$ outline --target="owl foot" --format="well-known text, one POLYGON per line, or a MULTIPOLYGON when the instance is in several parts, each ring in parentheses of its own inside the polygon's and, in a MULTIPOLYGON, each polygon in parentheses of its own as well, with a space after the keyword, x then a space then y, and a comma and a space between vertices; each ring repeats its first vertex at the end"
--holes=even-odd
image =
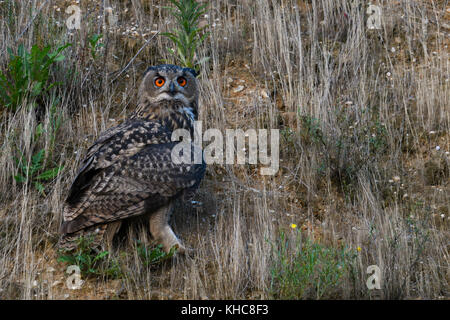
POLYGON ((186 250, 185 246, 181 243, 172 230, 169 226, 166 226, 165 230, 163 231, 166 231, 162 233, 160 237, 159 242, 162 243, 164 252, 169 253, 172 248, 176 248, 176 253, 185 254, 186 250))

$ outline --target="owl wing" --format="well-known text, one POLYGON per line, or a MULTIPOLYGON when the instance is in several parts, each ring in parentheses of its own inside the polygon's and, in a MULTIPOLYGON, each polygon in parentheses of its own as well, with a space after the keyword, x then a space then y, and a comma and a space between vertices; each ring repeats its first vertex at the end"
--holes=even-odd
POLYGON ((61 227, 61 233, 71 233, 96 224, 114 221, 149 212, 163 205, 187 189, 195 187, 200 183, 205 171, 205 164, 174 164, 171 159, 171 150, 178 143, 170 141, 171 133, 159 123, 139 120, 134 120, 117 127, 108 135, 101 136, 88 151, 87 155, 71 187, 64 209, 64 221, 61 227))

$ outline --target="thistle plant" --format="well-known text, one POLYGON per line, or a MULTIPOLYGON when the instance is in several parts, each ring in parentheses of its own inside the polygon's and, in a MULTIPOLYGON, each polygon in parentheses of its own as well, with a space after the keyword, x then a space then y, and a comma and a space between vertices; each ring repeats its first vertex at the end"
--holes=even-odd
POLYGON ((206 11, 207 4, 200 4, 194 0, 169 0, 176 7, 165 7, 171 11, 171 14, 176 20, 178 28, 171 32, 161 33, 170 39, 175 45, 176 49, 168 48, 169 53, 173 56, 180 66, 192 68, 198 72, 200 65, 210 58, 206 57, 196 62, 196 50, 209 34, 209 32, 203 32, 207 26, 199 27, 199 19, 206 11))

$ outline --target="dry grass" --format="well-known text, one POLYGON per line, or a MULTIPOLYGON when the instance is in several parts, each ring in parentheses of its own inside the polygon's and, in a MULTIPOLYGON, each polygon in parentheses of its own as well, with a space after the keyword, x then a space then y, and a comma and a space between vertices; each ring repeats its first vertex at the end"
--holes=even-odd
MULTIPOLYGON (((29 49, 32 45, 73 43, 65 52, 66 60, 52 70, 52 81, 63 82, 55 91, 64 123, 56 135, 52 161, 65 166, 63 172, 46 185, 45 194, 40 194, 33 186, 18 184, 13 177, 19 171, 15 159, 20 149, 29 161, 37 148, 48 148, 51 144, 49 113, 26 107, 32 102, 27 100, 15 114, 0 106, 0 299, 89 299, 93 298, 158 299, 242 299, 279 298, 273 291, 272 273, 277 257, 274 247, 282 229, 293 239, 294 232, 288 224, 296 223, 303 234, 326 248, 349 247, 357 255, 349 265, 349 273, 322 298, 376 299, 449 298, 449 160, 450 142, 448 38, 449 10, 447 1, 381 1, 383 20, 382 30, 367 30, 366 5, 346 0, 295 1, 291 0, 212 0, 206 19, 211 35, 197 53, 212 57, 201 73, 201 118, 206 128, 280 128, 280 170, 275 177, 260 177, 256 166, 210 165, 198 195, 202 208, 180 207, 173 219, 175 230, 196 253, 190 258, 176 258, 156 266, 145 267, 136 252, 135 238, 147 239, 145 232, 131 230, 114 255, 122 271, 121 278, 90 277, 80 290, 71 291, 65 287, 65 265, 58 263, 55 248, 63 201, 85 150, 101 131, 119 122, 133 110, 137 86, 146 67, 167 59, 167 39, 158 36, 147 45, 123 74, 115 78, 155 31, 168 31, 174 21, 162 7, 164 1, 82 1, 81 31, 67 31, 65 9, 72 1, 0 1, 0 68, 4 70, 8 62, 7 46, 16 49, 21 42, 29 49), (370 291, 366 288, 367 266, 377 264, 382 270, 382 289, 370 291), (104 45, 95 61, 90 57, 87 37, 102 32, 104 45), (110 28, 109 19, 99 18, 109 5, 118 16, 118 28, 110 28), (43 136, 37 143, 32 137, 39 120, 45 128, 43 136), (235 92, 240 84, 245 90, 235 92)), ((314 288, 310 288, 301 298, 315 298, 314 288)), ((41 110, 50 108, 50 100, 40 102, 41 110)))

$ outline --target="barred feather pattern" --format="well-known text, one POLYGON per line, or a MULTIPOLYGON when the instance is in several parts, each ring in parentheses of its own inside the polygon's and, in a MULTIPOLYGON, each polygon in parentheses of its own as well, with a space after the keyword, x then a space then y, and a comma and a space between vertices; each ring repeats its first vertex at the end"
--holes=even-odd
POLYGON ((63 211, 64 222, 61 226, 61 247, 70 247, 66 242, 72 242, 79 235, 91 233, 95 228, 90 227, 101 226, 95 234, 95 238, 101 238, 105 227, 105 223, 111 222, 147 213, 167 204, 175 198, 189 192, 198 185, 204 174, 205 168, 204 163, 199 165, 191 164, 174 164, 171 159, 171 150, 177 143, 170 140, 171 132, 158 121, 135 119, 111 129, 98 139, 89 150, 80 170, 73 183, 63 211))
MULTIPOLYGON (((183 128, 193 134, 193 123, 198 114, 198 89, 195 70, 171 65, 161 65, 148 68, 139 88, 139 103, 135 111, 128 120, 103 132, 88 150, 69 191, 63 210, 63 220, 60 230, 61 236, 58 247, 69 249, 73 249, 79 236, 93 236, 93 244, 99 244, 119 227, 122 220, 141 215, 148 215, 154 223, 150 222, 150 229, 163 244, 167 251, 172 244, 182 246, 168 226, 167 210, 175 199, 181 197, 185 199, 187 195, 191 195, 198 186, 204 175, 206 166, 204 162, 200 164, 177 164, 172 161, 171 154, 173 148, 179 141, 171 141, 172 132, 176 129, 183 128), (165 85, 161 87, 156 86, 153 79, 164 77, 165 85), (183 86, 178 85, 181 76, 186 80, 183 86)), ((196 148, 192 145, 191 152, 193 157, 196 148)))
MULTIPOLYGON (((72 184, 63 209, 63 220, 60 230, 61 236, 58 244, 60 248, 73 249, 79 236, 92 236, 94 245, 100 245, 110 223, 145 214, 149 215, 161 208, 168 205, 177 198, 191 195, 198 186, 204 175, 206 167, 205 163, 197 164, 175 164, 171 158, 171 150, 180 141, 171 141, 172 131, 178 128, 184 128, 193 133, 193 121, 197 116, 197 103, 195 98, 190 105, 184 105, 179 101, 159 101, 153 104, 143 99, 135 114, 121 124, 111 128, 102 133, 89 149, 72 184)), ((192 145, 192 159, 195 151, 192 145)))

